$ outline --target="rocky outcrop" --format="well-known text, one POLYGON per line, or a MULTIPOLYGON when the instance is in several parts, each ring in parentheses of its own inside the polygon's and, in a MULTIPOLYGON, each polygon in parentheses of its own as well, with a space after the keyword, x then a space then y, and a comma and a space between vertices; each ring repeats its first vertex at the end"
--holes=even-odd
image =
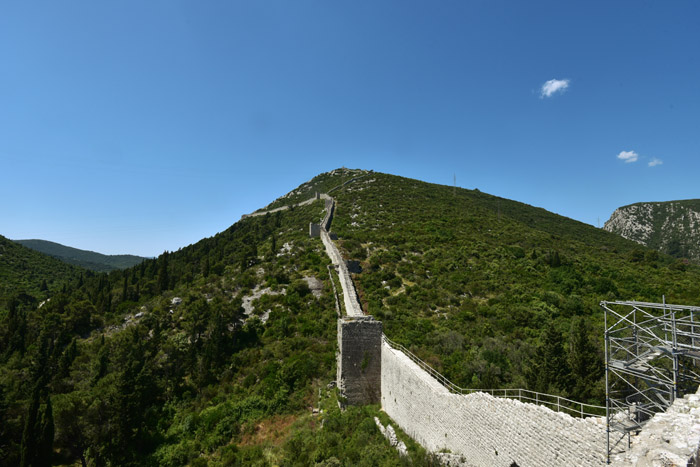
POLYGON ((615 233, 648 247, 655 249, 676 257, 684 257, 696 262, 700 262, 700 200, 684 200, 680 201, 637 203, 616 209, 603 227, 607 231, 615 233))

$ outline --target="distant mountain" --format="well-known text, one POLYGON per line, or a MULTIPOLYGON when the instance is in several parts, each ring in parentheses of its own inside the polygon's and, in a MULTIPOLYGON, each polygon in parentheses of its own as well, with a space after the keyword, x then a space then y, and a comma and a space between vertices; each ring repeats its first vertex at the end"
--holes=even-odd
POLYGON ((40 298, 52 291, 56 290, 65 283, 79 277, 81 273, 80 269, 57 259, 25 247, 10 240, 0 236, 0 302, 7 296, 19 294, 28 294, 36 298, 40 298))
POLYGON ((604 229, 646 246, 663 252, 676 257, 684 257, 696 262, 700 262, 700 199, 685 200, 662 202, 645 202, 632 204, 618 208, 604 225, 604 229))
POLYGON ((54 257, 68 263, 98 272, 108 272, 113 270, 129 268, 140 263, 146 258, 133 255, 106 255, 91 251, 83 250, 66 246, 54 242, 43 240, 32 239, 28 240, 14 240, 14 241, 27 247, 40 252, 54 257))

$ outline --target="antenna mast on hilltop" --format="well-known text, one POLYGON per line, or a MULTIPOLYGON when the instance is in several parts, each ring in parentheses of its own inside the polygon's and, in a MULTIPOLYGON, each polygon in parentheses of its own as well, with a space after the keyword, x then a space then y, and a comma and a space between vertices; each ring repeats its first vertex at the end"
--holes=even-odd
POLYGON ((456 173, 453 173, 453 196, 456 196, 456 173))

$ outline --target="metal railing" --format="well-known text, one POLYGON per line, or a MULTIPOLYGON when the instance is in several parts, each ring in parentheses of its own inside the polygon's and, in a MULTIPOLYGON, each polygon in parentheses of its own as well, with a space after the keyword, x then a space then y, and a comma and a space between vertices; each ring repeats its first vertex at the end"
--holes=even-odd
POLYGON ((605 417, 605 406, 600 406, 579 402, 560 396, 541 393, 521 388, 513 389, 509 388, 501 389, 472 389, 462 388, 453 383, 402 345, 392 341, 384 334, 382 339, 391 347, 402 352, 421 368, 452 393, 466 395, 480 392, 489 394, 494 397, 516 399, 522 402, 542 405, 558 412, 563 412, 575 417, 605 417))

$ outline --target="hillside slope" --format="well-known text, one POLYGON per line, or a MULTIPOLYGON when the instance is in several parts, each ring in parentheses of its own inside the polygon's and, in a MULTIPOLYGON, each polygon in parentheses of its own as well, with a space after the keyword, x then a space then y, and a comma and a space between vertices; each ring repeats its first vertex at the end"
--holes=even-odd
MULTIPOLYGON (((35 445, 48 444, 40 423, 31 423, 29 431, 24 429, 33 413, 40 420, 54 419, 54 462, 68 464, 85 461, 97 465, 309 465, 341 459, 352 464, 401 465, 399 456, 376 427, 374 417, 389 421, 376 407, 353 408, 341 413, 335 390, 327 386, 334 379, 336 314, 328 267, 330 263, 319 239, 308 238, 308 222, 320 220, 325 210, 321 200, 303 206, 238 221, 224 232, 125 270, 85 277, 85 282, 55 296, 40 309, 20 314, 0 308, 0 428, 0 465, 16 465, 24 449, 23 433, 29 433, 35 445), (25 330, 20 339, 5 331, 11 328, 25 330)), ((422 465, 426 452, 404 437, 415 465, 422 465)), ((341 176, 326 174, 324 181, 337 184, 341 176)))
POLYGON ((693 304, 700 292, 700 269, 652 252, 638 256, 639 245, 618 236, 531 206, 481 193, 360 170, 339 169, 318 176, 268 205, 296 207, 242 219, 220 234, 122 271, 86 275, 38 309, 21 311, 0 308, 0 420, 0 464, 16 465, 28 435, 35 445, 49 445, 42 423, 54 419, 54 462, 68 464, 85 460, 96 465, 359 465, 430 465, 434 460, 401 433, 397 434, 408 446, 411 460, 401 459, 376 428, 373 417, 389 422, 376 406, 338 410, 338 397, 330 382, 335 378, 336 314, 332 282, 337 280, 320 239, 309 237, 309 222, 318 222, 325 212, 323 199, 300 205, 316 192, 331 192, 338 203, 330 231, 339 235, 338 246, 359 272, 354 277, 365 310, 384 322, 385 333, 464 387, 524 387, 570 395, 576 399, 599 401, 602 370, 602 315, 597 302, 614 298, 656 300, 693 304))
POLYGON ((355 277, 366 311, 383 321, 387 337, 406 346, 462 387, 482 388, 527 387, 544 392, 564 394, 582 401, 602 402, 603 315, 598 304, 601 300, 620 299, 658 301, 665 295, 667 302, 696 304, 700 291, 700 270, 649 250, 638 257, 639 245, 609 232, 518 202, 482 193, 377 173, 336 192, 337 206, 333 229, 347 258, 359 262, 363 271, 355 277))
POLYGON ((77 279, 81 273, 81 269, 67 264, 57 259, 25 247, 0 236, 0 305, 6 297, 14 294, 23 293, 31 295, 37 299, 42 298, 49 292, 59 289, 64 283, 77 279))
POLYGON ((626 238, 648 247, 658 250, 675 257, 685 257, 699 264, 700 260, 700 199, 661 202, 643 202, 621 207, 615 210, 604 226, 605 230, 616 233, 626 238))
POLYGON ((125 269, 137 265, 146 258, 133 255, 106 255, 99 253, 70 247, 46 240, 31 239, 27 240, 13 240, 16 242, 34 250, 52 256, 65 262, 71 264, 98 272, 107 272, 118 269, 125 269))

